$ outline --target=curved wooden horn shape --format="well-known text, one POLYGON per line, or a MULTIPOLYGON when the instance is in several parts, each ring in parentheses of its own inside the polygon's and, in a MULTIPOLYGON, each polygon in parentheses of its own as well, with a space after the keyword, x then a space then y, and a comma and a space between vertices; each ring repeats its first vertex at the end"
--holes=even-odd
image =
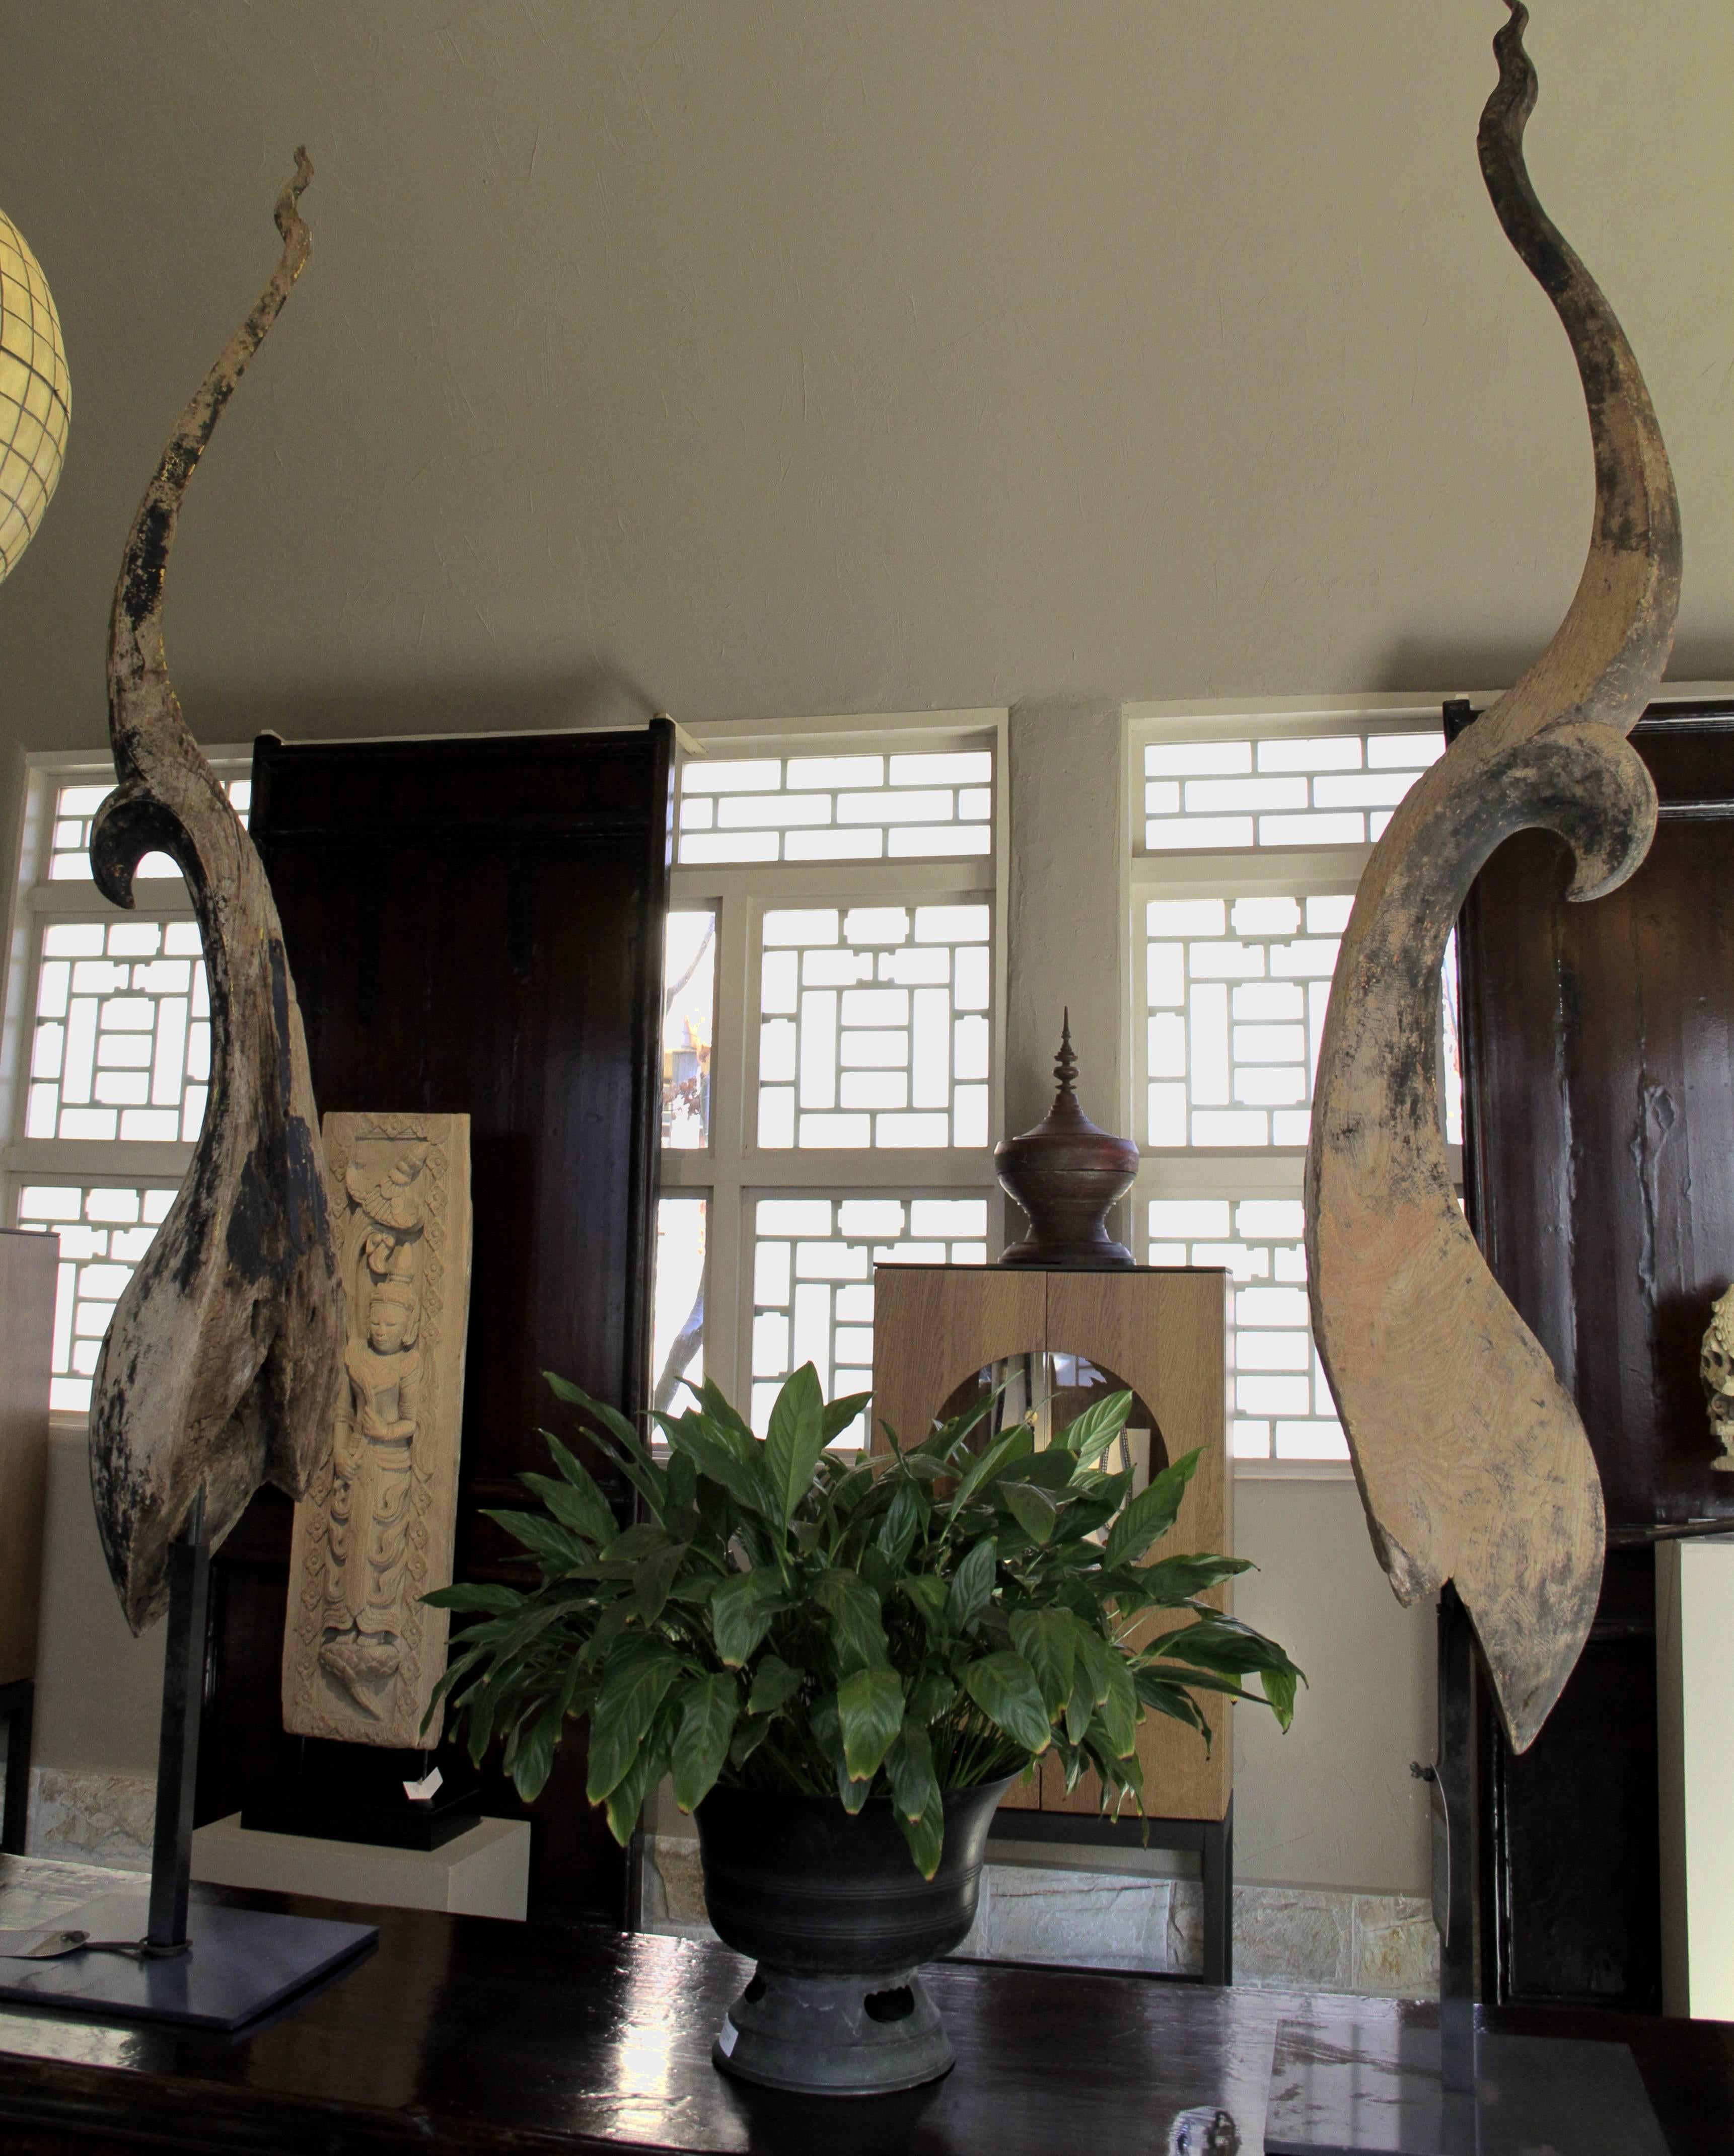
POLYGON ((344 1306, 325 1204, 322 1152, 302 1027, 271 891, 255 850, 184 722, 167 667, 162 636, 163 583, 181 501, 218 418, 310 254, 310 234, 296 208, 312 169, 302 150, 275 209, 284 252, 274 276, 180 418, 127 538, 112 614, 108 667, 111 737, 119 782, 95 819, 90 855, 96 885, 114 903, 131 906, 136 865, 147 850, 166 850, 181 865, 198 920, 208 980, 212 1033, 210 1095, 193 1165, 174 1205, 118 1303, 95 1376, 89 1427, 93 1492, 100 1538, 129 1624, 140 1631, 166 1606, 168 1549, 202 1485, 211 1540, 220 1542, 263 1481, 301 1497, 328 1437, 340 1376, 344 1306))
POLYGON ((1655 827, 1655 793, 1644 764, 1624 738, 1650 698, 1672 645, 1681 568, 1678 511, 1665 451, 1638 364, 1603 295, 1537 202, 1522 161, 1522 135, 1537 86, 1520 38, 1528 13, 1516 2, 1495 42, 1501 74, 1481 120, 1479 151, 1489 192, 1508 237, 1558 311, 1580 368, 1593 444, 1598 498, 1589 557, 1567 617, 1542 656, 1411 791, 1373 853, 1344 940, 1321 1045, 1307 1175, 1306 1236, 1313 1328, 1348 1437, 1376 1551, 1404 1604, 1454 1580, 1474 1620, 1510 1741, 1521 1751, 1538 1732, 1577 1661, 1598 1602, 1605 1533, 1601 1483, 1583 1428, 1546 1355, 1495 1284, 1463 1220, 1447 1169, 1437 1101, 1439 971, 1446 941, 1475 875, 1504 838, 1534 825, 1561 833, 1577 855, 1572 897, 1590 899, 1618 885, 1643 860, 1655 827))

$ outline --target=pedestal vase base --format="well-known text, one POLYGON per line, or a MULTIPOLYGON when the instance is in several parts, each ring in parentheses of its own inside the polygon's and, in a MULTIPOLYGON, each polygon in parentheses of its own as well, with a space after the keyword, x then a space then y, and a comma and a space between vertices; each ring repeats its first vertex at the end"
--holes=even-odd
POLYGON ((790 1974, 760 1964, 749 1984, 730 2008, 713 2049, 714 2064, 738 2078, 785 2091, 842 2096, 871 2096, 909 2089, 943 2076, 954 2063, 954 2055, 933 2002, 914 1971, 876 1976, 790 1974))

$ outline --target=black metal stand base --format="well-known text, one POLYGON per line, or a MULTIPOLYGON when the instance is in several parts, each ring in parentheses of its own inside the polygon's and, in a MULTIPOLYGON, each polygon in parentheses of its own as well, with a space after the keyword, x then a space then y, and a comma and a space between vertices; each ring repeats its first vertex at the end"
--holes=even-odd
MULTIPOLYGON (((86 1948, 52 1961, 0 1960, 0 2001, 94 2015, 105 2019, 154 2021, 228 2033, 250 2024, 363 1958, 378 1942, 375 1927, 194 1903, 187 1910, 187 1943, 183 1952, 142 1958, 86 1948)), ((57 1920, 67 1928, 86 1931, 93 1941, 130 1942, 145 1936, 148 1906, 144 1896, 105 1896, 57 1920)))
POLYGON ((1471 2032, 1467 2046, 1454 2046, 1453 2071, 1448 2075, 1440 2029, 1383 2020, 1359 2024, 1351 2045, 1335 2029, 1328 2044, 1306 2023, 1285 2020, 1279 2027, 1263 2143, 1268 2156, 1528 2156, 1544 2149, 1576 2156, 1666 2156, 1667 2148, 1629 2047, 1620 2043, 1471 2032))
POLYGON ((713 2062, 728 2074, 775 2089, 836 2096, 872 2096, 909 2089, 940 2077, 954 2065, 954 2054, 931 1999, 914 1971, 882 1976, 794 1975, 760 1964, 746 1989, 730 2008, 713 2049, 713 2062))
POLYGON ((228 2031, 244 2027, 359 1958, 378 1942, 377 1928, 189 1902, 195 1779, 203 1697, 210 1551, 204 1533, 202 1491, 172 1552, 152 1866, 148 1895, 105 1895, 58 1921, 59 1929, 85 1933, 91 1943, 56 1959, 0 1958, 0 2002, 51 2005, 115 2019, 141 2020, 228 2031))

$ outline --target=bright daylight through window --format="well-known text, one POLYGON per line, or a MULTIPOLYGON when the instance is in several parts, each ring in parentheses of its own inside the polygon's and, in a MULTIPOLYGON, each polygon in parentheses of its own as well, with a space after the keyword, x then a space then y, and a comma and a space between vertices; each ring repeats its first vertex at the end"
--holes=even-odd
POLYGON ((882 720, 762 741, 717 727, 681 766, 675 893, 668 926, 662 1060, 664 1104, 652 1371, 655 1404, 674 1411, 707 1372, 761 1428, 781 1378, 810 1359, 829 1394, 869 1389, 876 1262, 984 1263, 1001 1218, 990 1150, 999 1132, 1003 869, 997 815, 1005 715, 992 711, 882 720))
MULTIPOLYGON (((1345 1461, 1348 1451, 1310 1332, 1300 1188, 1320 1043, 1340 942, 1362 867, 1398 802, 1444 747, 1438 706, 1426 708, 1206 721, 1140 715, 1133 722, 1142 811, 1132 873, 1136 957, 1135 1050, 1144 1158, 1135 1192, 1140 1253, 1150 1264, 1226 1265, 1234 1281, 1233 1454, 1243 1462, 1345 1461)), ((1454 942, 1441 978, 1440 1092, 1448 1146, 1461 1147, 1454 942)))

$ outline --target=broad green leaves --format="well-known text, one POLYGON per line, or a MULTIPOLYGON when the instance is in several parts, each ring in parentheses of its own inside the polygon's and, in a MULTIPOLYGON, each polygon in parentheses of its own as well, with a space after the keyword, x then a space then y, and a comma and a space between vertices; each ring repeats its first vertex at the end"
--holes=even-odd
POLYGON ((1110 1570, 1122 1563, 1134 1561, 1174 1524, 1186 1486, 1195 1474, 1201 1455, 1195 1450, 1151 1479, 1145 1489, 1125 1504, 1111 1527, 1103 1556, 1104 1565, 1110 1570))
POLYGON ((1033 1757, 1046 1750, 1052 1738, 1049 1718, 1034 1671, 1021 1654, 1007 1651, 991 1655, 967 1666, 961 1675, 965 1688, 984 1715, 1033 1757))
POLYGON ((674 1794, 679 1809, 689 1814, 713 1785, 724 1763, 739 1711, 738 1686, 729 1676, 716 1675, 697 1679, 683 1689, 684 1712, 673 1748, 671 1763, 674 1794))
POLYGON ((1176 1520, 1198 1455, 1176 1460, 1134 1496, 1130 1471, 1103 1471, 1130 1405, 1124 1391, 1094 1405, 1043 1449, 1029 1423, 983 1432, 985 1400, 909 1447, 852 1459, 827 1449, 867 1405, 861 1397, 826 1404, 810 1365, 783 1386, 760 1440, 711 1382, 683 1415, 656 1418, 668 1449, 658 1457, 625 1417, 563 1380, 550 1381, 584 1424, 585 1459, 550 1436, 551 1473, 522 1477, 534 1508, 491 1514, 526 1554, 514 1560, 524 1585, 461 1583, 427 1598, 461 1620, 438 1691, 478 1762, 493 1743, 527 1798, 544 1785, 563 1729, 589 1716, 588 1791, 624 1842, 649 1792, 666 1774, 688 1811, 719 1783, 824 1794, 856 1812, 874 1798, 889 1802, 921 1873, 933 1876, 944 1853, 945 1792, 1013 1775, 1052 1752, 1071 1787, 1093 1772, 1109 1804, 1142 1803, 1140 1717, 1160 1712, 1210 1737, 1196 1694, 1266 1701, 1286 1727, 1301 1676, 1279 1647, 1202 1599, 1245 1565, 1209 1554, 1145 1558, 1176 1520), (1136 1647, 1137 1619, 1151 1608, 1174 1610, 1173 1629, 1136 1647), (630 1492, 637 1517, 620 1525, 630 1492))
POLYGON ((774 1613, 787 1604, 781 1574, 768 1569, 746 1572, 728 1578, 711 1594, 708 1608, 709 1625, 718 1654, 725 1666, 734 1670, 743 1667, 767 1635, 774 1613))

